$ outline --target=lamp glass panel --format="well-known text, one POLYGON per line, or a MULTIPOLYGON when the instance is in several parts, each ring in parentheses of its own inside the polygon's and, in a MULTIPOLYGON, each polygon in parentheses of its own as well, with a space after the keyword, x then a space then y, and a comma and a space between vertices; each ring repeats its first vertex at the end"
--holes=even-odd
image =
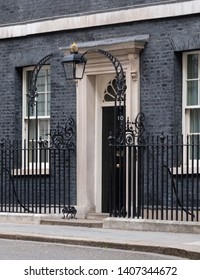
POLYGON ((76 79, 82 79, 84 72, 85 67, 85 63, 77 63, 76 66, 76 71, 75 76, 76 74, 76 79))
POLYGON ((67 80, 74 79, 74 63, 72 62, 66 62, 68 63, 64 62, 66 63, 62 63, 65 74, 65 76, 67 80))

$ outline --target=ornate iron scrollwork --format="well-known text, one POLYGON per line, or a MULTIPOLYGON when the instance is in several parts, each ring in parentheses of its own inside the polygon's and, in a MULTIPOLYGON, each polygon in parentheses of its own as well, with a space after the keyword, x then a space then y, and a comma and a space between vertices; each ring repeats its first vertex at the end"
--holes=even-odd
POLYGON ((145 129, 144 126, 145 117, 143 113, 141 112, 136 116, 135 121, 136 122, 130 122, 128 117, 126 124, 125 137, 125 139, 126 143, 124 144, 130 145, 135 144, 135 140, 137 137, 137 142, 140 143, 142 142, 142 136, 144 132, 145 129))
POLYGON ((124 146, 134 145, 136 144, 136 140, 137 138, 137 143, 142 143, 143 139, 142 136, 144 132, 145 129, 144 126, 145 117, 143 113, 141 112, 136 116, 135 121, 136 122, 131 122, 128 117, 123 127, 123 119, 121 122, 121 127, 119 127, 119 131, 116 132, 114 137, 112 134, 112 132, 110 132, 110 134, 108 138, 108 141, 110 146, 114 145, 121 146, 126 145, 124 146), (116 140, 115 138, 116 136, 116 140))
POLYGON ((60 149, 64 149, 75 150, 75 139, 74 141, 75 133, 75 122, 73 118, 72 117, 68 118, 64 126, 60 126, 59 122, 57 126, 55 129, 51 129, 49 133, 46 135, 50 137, 50 142, 47 140, 40 139, 39 143, 41 148, 42 147, 48 149, 55 148, 60 149))

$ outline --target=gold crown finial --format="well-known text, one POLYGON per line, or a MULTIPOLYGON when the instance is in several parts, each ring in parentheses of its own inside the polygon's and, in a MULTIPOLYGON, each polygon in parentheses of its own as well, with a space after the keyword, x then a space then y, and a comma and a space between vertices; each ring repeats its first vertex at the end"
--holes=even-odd
POLYGON ((76 43, 74 41, 70 48, 70 52, 73 53, 78 53, 78 47, 76 43))

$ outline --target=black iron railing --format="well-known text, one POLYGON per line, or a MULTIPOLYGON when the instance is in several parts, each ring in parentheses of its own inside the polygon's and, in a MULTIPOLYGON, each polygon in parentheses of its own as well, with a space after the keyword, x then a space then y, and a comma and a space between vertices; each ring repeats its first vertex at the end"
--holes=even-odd
POLYGON ((22 142, 20 141, 9 141, 1 140, 0 147, 0 212, 19 212, 42 213, 61 213, 64 207, 71 208, 76 202, 76 177, 74 131, 74 120, 69 118, 64 127, 58 125, 56 129, 50 131, 49 141, 43 141, 41 138, 40 141, 31 140, 22 142))
MULTIPOLYGON (((200 137, 190 136, 185 139, 181 136, 162 136, 143 137, 140 141, 130 141, 124 145, 109 144, 113 160, 111 173, 110 204, 110 216, 120 217, 165 220, 192 221, 199 221, 200 209, 200 137)), ((61 213, 64 207, 64 214, 75 216, 77 210, 73 208, 76 203, 76 174, 75 147, 71 137, 71 130, 65 129, 69 126, 61 128, 60 126, 55 130, 51 132, 51 142, 40 140, 37 144, 33 141, 28 146, 18 141, 1 141, 0 146, 0 212, 61 213), (62 142, 66 135, 69 142, 62 142)))
POLYGON ((134 142, 124 145, 110 145, 114 161, 112 169, 114 176, 111 183, 111 187, 110 216, 134 218, 169 220, 192 221, 199 221, 200 209, 200 137, 194 136, 188 136, 186 140, 181 136, 162 136, 143 137, 142 141, 134 142))

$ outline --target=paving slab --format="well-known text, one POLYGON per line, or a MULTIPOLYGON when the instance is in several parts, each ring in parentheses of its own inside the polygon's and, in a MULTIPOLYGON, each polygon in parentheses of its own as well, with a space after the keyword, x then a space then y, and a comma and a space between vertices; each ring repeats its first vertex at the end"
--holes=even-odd
POLYGON ((19 240, 28 240, 44 242, 54 242, 66 244, 84 245, 91 246, 111 248, 118 248, 126 250, 133 250, 147 252, 151 252, 198 260, 200 259, 200 234, 188 233, 160 232, 116 229, 97 228, 82 226, 73 226, 73 224, 65 226, 61 225, 39 224, 34 224, 10 223, 0 222, 0 238, 14 239, 19 240))

